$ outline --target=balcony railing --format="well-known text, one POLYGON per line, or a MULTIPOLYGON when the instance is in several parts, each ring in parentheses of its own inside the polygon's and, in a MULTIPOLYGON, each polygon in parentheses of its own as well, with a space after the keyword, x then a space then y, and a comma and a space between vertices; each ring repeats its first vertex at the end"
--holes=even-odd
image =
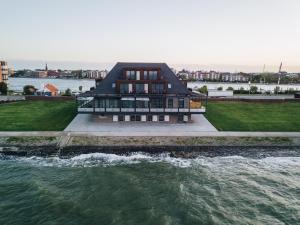
POLYGON ((156 108, 113 108, 86 108, 80 107, 79 109, 78 107, 78 112, 146 112, 144 113, 151 112, 159 113, 162 112, 167 112, 174 113, 178 112, 195 113, 203 113, 206 111, 205 107, 199 108, 156 108))

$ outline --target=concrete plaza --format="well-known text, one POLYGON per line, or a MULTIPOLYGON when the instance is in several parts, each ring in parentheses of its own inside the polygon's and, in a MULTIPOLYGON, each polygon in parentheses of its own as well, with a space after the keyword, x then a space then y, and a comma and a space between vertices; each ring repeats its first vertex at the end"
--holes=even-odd
POLYGON ((94 115, 86 114, 78 114, 73 120, 67 127, 64 131, 67 132, 83 132, 100 133, 111 136, 189 136, 192 134, 204 132, 217 132, 217 129, 202 115, 192 115, 192 122, 188 123, 178 123, 156 122, 108 122, 106 118, 102 118, 98 116, 94 115))

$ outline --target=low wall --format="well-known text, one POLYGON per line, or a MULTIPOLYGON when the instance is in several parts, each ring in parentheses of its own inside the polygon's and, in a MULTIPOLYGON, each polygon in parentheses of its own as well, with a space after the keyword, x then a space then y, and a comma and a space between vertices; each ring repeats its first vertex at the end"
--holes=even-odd
POLYGON ((7 102, 16 101, 20 101, 25 100, 25 96, 1 96, 0 94, 0 102, 7 102))
POLYGON ((161 146, 68 146, 61 148, 55 145, 43 145, 39 146, 14 146, 0 147, 0 154, 4 155, 29 157, 34 156, 44 157, 55 156, 66 158, 82 154, 101 153, 123 155, 129 155, 138 152, 142 152, 153 155, 167 153, 172 157, 189 158, 193 158, 201 156, 207 157, 228 156, 239 156, 255 158, 261 158, 273 156, 274 157, 278 156, 283 157, 299 157, 300 155, 299 146, 175 146, 171 145, 161 146))
POLYGON ((265 103, 276 103, 293 102, 300 102, 300 99, 254 99, 236 98, 208 98, 208 102, 248 102, 265 103))
POLYGON ((71 100, 75 100, 75 97, 73 96, 30 96, 29 95, 25 96, 26 101, 27 100, 34 101, 62 101, 71 100))

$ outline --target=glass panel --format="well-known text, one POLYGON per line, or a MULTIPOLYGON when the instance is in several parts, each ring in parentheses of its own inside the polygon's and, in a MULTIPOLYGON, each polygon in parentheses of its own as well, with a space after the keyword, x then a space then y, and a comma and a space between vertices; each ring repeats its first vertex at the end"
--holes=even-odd
POLYGON ((135 104, 134 103, 136 102, 129 100, 123 100, 122 103, 122 108, 135 108, 135 104))
POLYGON ((98 108, 105 108, 105 99, 96 99, 95 102, 95 107, 98 108))
POLYGON ((168 108, 173 108, 173 99, 168 99, 168 108))
POLYGON ((145 85, 143 84, 136 84, 136 92, 137 94, 141 94, 145 93, 145 85))
POLYGON ((119 108, 119 104, 117 103, 120 102, 116 99, 107 99, 106 102, 106 108, 119 108))
POLYGON ((136 101, 136 107, 139 108, 148 108, 149 104, 148 106, 148 101, 136 101))
POLYGON ((184 100, 185 99, 181 98, 179 100, 179 108, 184 108, 184 100))
POLYGON ((144 80, 148 80, 149 79, 148 75, 148 71, 144 71, 144 80))
POLYGON ((136 71, 126 71, 126 75, 127 79, 131 80, 135 80, 136 78, 136 71))
POLYGON ((151 99, 151 108, 163 108, 163 99, 151 99))
POLYGON ((157 80, 157 75, 158 75, 157 71, 148 71, 149 79, 152 80, 157 80))
POLYGON ((121 94, 125 94, 129 93, 129 84, 120 84, 120 92, 121 94))
POLYGON ((160 122, 164 121, 164 115, 159 115, 159 121, 162 121, 160 122))
POLYGON ((162 84, 153 84, 151 85, 152 91, 152 93, 157 94, 163 94, 164 90, 164 85, 162 84))

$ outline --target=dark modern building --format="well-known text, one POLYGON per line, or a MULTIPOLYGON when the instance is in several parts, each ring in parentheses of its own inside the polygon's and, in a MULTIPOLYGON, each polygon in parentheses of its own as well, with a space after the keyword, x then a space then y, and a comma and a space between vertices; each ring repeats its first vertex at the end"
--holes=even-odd
POLYGON ((195 93, 188 89, 185 83, 177 78, 173 71, 164 63, 117 63, 103 80, 96 82, 96 86, 95 90, 84 93, 77 98, 78 106, 78 113, 91 113, 106 116, 115 122, 120 121, 151 121, 155 122, 159 121, 172 122, 188 122, 191 118, 191 114, 200 114, 205 112, 206 96, 195 93))
POLYGON ((7 62, 3 61, 0 61, 0 82, 8 83, 9 69, 7 65, 7 62))

